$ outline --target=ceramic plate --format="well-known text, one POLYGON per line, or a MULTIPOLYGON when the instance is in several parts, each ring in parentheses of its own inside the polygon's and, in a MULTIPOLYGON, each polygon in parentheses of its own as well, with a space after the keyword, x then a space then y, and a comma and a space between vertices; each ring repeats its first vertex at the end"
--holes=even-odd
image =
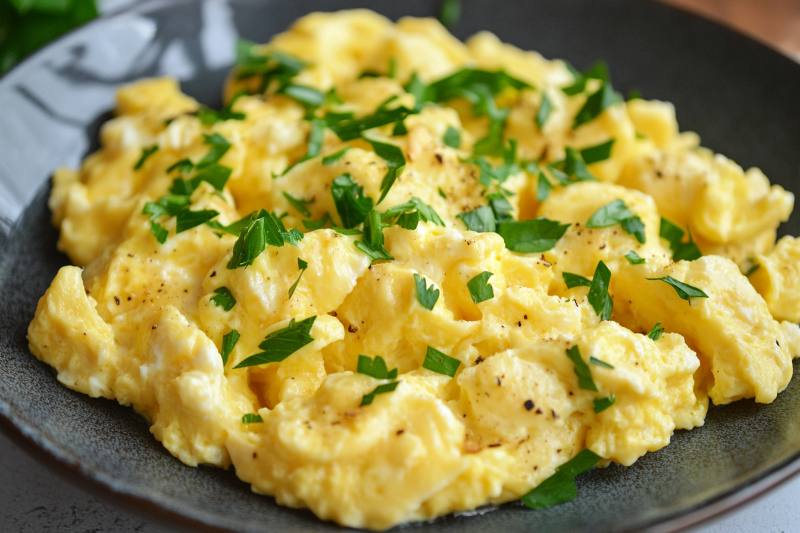
MULTIPOLYGON (((186 467, 167 453, 149 433, 147 423, 130 409, 75 393, 58 384, 52 371, 29 355, 25 333, 37 301, 66 257, 56 252, 56 236, 46 204, 51 172, 60 165, 75 166, 95 145, 99 125, 108 118, 117 86, 142 77, 167 74, 179 78, 186 92, 207 104, 218 105, 223 79, 233 60, 233 46, 237 36, 263 42, 307 12, 367 5, 393 18, 405 15, 428 16, 435 14, 438 2, 382 0, 372 1, 300 0, 284 1, 210 0, 143 2, 73 32, 26 61, 0 81, 0 416, 6 429, 46 460, 72 476, 152 514, 156 510, 173 519, 234 530, 333 531, 339 528, 319 521, 309 512, 278 507, 271 498, 255 495, 229 471, 186 467)), ((548 0, 528 1, 466 0, 455 33, 462 38, 484 28, 525 49, 537 50, 551 58, 564 58, 583 69, 600 57, 609 63, 616 88, 625 92, 636 88, 646 97, 674 101, 682 128, 699 132, 706 145, 747 166, 760 166, 774 182, 800 193, 800 66, 764 46, 714 24, 657 3, 640 1, 548 0)), ((474 516, 452 516, 410 528, 415 531, 582 531, 677 528, 709 517, 765 490, 800 469, 800 379, 794 379, 773 405, 759 406, 748 400, 711 410, 703 428, 675 434, 671 446, 642 458, 630 469, 614 466, 580 477, 578 499, 545 511, 529 511, 514 503, 474 516)), ((782 230, 800 234, 797 213, 782 230)))

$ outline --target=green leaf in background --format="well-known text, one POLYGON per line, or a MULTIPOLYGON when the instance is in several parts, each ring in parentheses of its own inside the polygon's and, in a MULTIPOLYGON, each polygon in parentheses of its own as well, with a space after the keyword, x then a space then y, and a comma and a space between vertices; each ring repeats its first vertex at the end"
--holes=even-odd
POLYGON ((5 73, 17 63, 41 47, 70 30, 97 17, 98 12, 95 0, 0 0, 0 74, 5 73))

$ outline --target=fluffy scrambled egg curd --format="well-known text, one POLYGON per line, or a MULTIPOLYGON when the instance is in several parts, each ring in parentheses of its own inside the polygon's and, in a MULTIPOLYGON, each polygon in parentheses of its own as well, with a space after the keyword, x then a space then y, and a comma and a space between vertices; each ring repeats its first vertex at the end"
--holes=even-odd
POLYGON ((222 109, 206 109, 167 78, 142 80, 119 90, 115 117, 102 127, 101 146, 78 170, 58 170, 49 200, 62 249, 76 265, 62 267, 39 304, 28 333, 32 354, 57 369, 59 381, 74 390, 131 405, 151 422, 151 432, 186 465, 231 466, 255 491, 345 525, 378 529, 521 498, 530 508, 546 507, 574 497, 577 474, 613 462, 625 465, 667 445, 674 431, 702 426, 709 402, 724 404, 749 397, 768 404, 788 385, 800 346, 800 240, 786 236, 775 244, 777 226, 790 216, 794 196, 754 169, 747 170, 699 145, 697 134, 680 132, 670 103, 620 97, 601 63, 585 73, 513 47, 484 32, 462 44, 433 19, 403 19, 395 24, 372 12, 361 10, 307 15, 266 45, 241 43, 222 109))

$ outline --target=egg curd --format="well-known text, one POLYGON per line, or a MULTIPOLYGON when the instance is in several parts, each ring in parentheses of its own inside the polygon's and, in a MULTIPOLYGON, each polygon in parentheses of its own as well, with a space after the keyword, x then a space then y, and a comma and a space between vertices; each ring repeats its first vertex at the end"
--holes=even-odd
POLYGON ((32 354, 55 368, 64 386, 131 406, 148 419, 154 436, 184 464, 230 467, 256 491, 343 525, 376 529, 522 498, 529 507, 541 508, 574 497, 576 474, 612 462, 627 465, 669 443, 674 430, 702 426, 710 399, 716 405, 749 398, 768 404, 788 385, 800 346, 800 240, 786 236, 775 244, 777 227, 790 216, 794 196, 754 169, 746 169, 700 146, 697 134, 679 132, 672 104, 618 95, 602 63, 585 73, 479 33, 463 44, 432 19, 404 18, 395 24, 370 11, 308 14, 265 46, 241 42, 222 110, 206 109, 167 78, 143 80, 119 89, 116 116, 101 129, 101 148, 78 169, 56 172, 49 202, 60 236, 58 245, 76 265, 61 268, 37 308, 28 333, 32 354))

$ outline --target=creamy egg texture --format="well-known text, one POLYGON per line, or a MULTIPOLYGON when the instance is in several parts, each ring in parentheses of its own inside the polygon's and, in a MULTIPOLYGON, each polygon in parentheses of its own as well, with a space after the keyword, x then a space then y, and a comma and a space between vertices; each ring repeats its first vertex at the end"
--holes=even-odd
POLYGON ((28 333, 32 354, 55 368, 64 386, 131 406, 148 419, 154 436, 183 463, 232 467, 256 491, 344 525, 377 529, 520 498, 533 508, 559 503, 577 473, 613 462, 625 465, 667 445, 674 431, 702 426, 709 401, 719 405, 746 398, 768 404, 787 386, 800 345, 800 241, 788 236, 775 243, 777 228, 793 210, 793 196, 755 169, 746 170, 700 146, 696 134, 680 132, 670 103, 620 97, 601 65, 584 73, 480 33, 462 44, 431 18, 389 21, 367 10, 307 15, 265 46, 242 43, 221 111, 204 108, 170 79, 146 79, 119 89, 116 116, 101 129, 101 147, 77 169, 56 172, 50 202, 60 247, 76 265, 62 267, 38 305, 28 333))

